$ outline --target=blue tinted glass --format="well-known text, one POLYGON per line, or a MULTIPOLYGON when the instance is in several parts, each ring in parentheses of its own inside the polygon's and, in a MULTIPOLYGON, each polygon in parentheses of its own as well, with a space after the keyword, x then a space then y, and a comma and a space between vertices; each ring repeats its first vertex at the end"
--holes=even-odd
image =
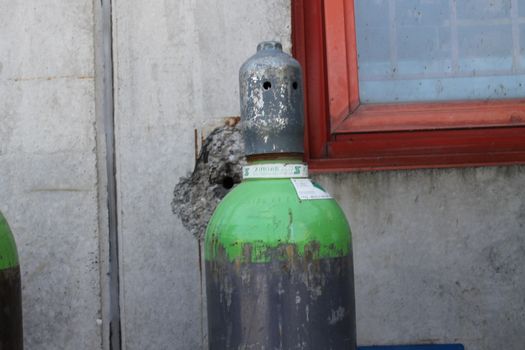
POLYGON ((515 98, 525 96, 525 0, 355 0, 357 41, 359 68, 360 96, 362 102, 430 101, 515 98))

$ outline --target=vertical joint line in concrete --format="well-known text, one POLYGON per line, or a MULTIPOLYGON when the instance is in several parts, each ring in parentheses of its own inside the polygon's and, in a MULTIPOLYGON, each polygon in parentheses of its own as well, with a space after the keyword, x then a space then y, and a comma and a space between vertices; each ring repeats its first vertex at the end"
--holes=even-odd
POLYGON ((106 152, 108 204, 109 257, 109 290, 110 294, 109 307, 110 318, 109 331, 109 344, 110 350, 121 350, 120 290, 119 267, 118 228, 117 191, 116 168, 114 91, 113 70, 113 41, 112 18, 112 0, 100 0, 102 7, 102 26, 104 90, 103 97, 104 105, 103 110, 106 147, 106 152))

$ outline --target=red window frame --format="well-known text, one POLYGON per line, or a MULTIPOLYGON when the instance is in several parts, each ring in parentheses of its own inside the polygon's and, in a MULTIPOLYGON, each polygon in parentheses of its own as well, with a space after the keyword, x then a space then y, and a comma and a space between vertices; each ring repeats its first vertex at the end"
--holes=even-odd
POLYGON ((314 172, 368 170, 453 167, 513 164, 525 163, 525 99, 485 101, 466 101, 434 103, 360 104, 358 78, 354 4, 354 0, 292 0, 292 28, 293 54, 304 67, 306 127, 305 134, 305 157, 314 172))

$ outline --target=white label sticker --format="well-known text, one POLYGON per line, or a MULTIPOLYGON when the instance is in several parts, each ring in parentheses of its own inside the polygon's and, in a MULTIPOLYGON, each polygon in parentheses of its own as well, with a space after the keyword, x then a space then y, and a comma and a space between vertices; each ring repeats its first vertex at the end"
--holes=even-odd
POLYGON ((247 179, 250 178, 304 178, 308 177, 308 169, 306 165, 302 164, 282 164, 262 164, 243 166, 243 178, 247 179))
POLYGON ((320 188, 315 186, 310 179, 290 179, 298 195, 299 199, 304 200, 327 199, 332 199, 331 195, 326 192, 320 188))

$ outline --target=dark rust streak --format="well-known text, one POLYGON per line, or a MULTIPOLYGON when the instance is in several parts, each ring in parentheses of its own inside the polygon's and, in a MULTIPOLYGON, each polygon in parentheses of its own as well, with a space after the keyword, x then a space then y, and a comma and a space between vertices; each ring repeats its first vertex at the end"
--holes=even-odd
POLYGON ((199 267, 200 276, 202 281, 202 271, 203 273, 202 264, 202 246, 200 245, 203 243, 199 240, 197 240, 198 248, 199 267))
POLYGON ((194 145, 195 161, 199 160, 198 159, 199 152, 198 139, 198 130, 196 129, 194 129, 194 145))

